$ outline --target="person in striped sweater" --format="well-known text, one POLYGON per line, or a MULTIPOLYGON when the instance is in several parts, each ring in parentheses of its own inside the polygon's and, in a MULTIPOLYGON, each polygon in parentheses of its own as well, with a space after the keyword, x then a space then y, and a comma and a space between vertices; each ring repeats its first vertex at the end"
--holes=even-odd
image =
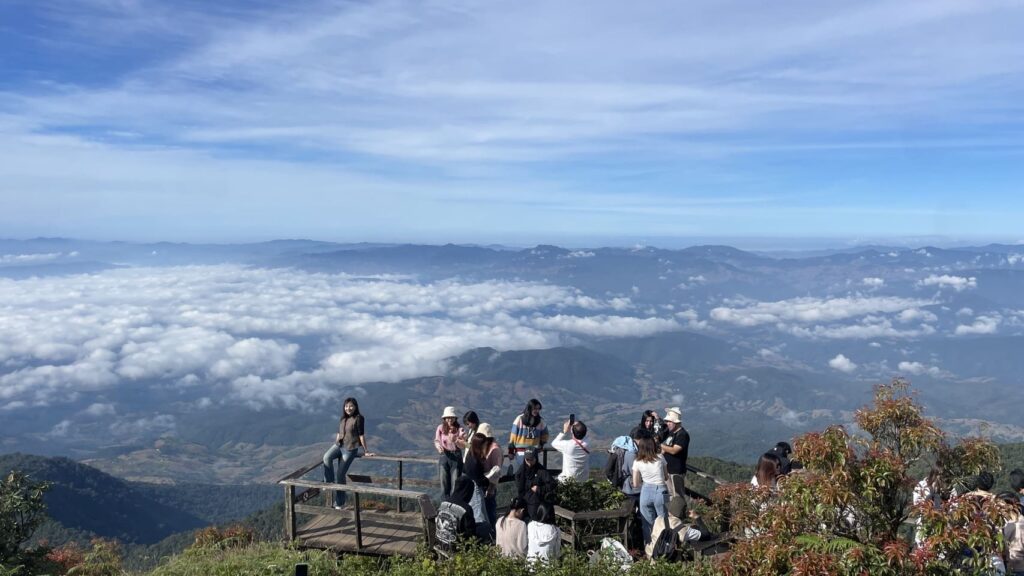
POLYGON ((514 454, 514 470, 518 471, 522 466, 525 453, 529 450, 542 449, 549 439, 547 427, 541 415, 542 405, 538 399, 530 399, 523 412, 516 417, 510 431, 510 446, 514 454))

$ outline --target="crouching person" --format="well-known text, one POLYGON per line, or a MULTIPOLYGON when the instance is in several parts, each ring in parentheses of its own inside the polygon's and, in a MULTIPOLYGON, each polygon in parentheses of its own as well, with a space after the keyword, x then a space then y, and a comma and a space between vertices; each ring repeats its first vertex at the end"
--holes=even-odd
POLYGON ((510 503, 508 514, 497 521, 496 528, 496 542, 505 557, 525 558, 528 550, 528 543, 527 526, 524 520, 526 516, 527 505, 525 500, 515 496, 510 503))
POLYGON ((448 554, 454 553, 459 543, 464 543, 475 538, 476 524, 469 502, 473 495, 474 489, 474 484, 472 480, 463 474, 457 478, 454 484, 451 495, 443 500, 440 504, 435 522, 436 529, 435 533, 438 546, 441 552, 448 554))
POLYGON ((684 497, 674 496, 669 500, 667 515, 657 518, 652 529, 651 540, 644 549, 648 557, 653 559, 662 558, 669 560, 675 559, 679 545, 683 543, 705 540, 713 536, 696 513, 688 508, 684 497))
POLYGON ((536 516, 527 526, 528 545, 527 560, 531 565, 539 563, 550 564, 555 562, 560 558, 561 546, 561 530, 553 523, 555 522, 553 507, 547 504, 541 504, 536 510, 536 516))

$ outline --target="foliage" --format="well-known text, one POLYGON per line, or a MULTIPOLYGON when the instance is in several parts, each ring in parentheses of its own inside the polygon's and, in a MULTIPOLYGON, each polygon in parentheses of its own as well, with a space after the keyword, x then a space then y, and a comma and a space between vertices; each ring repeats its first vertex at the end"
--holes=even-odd
POLYGON ((255 531, 250 528, 243 525, 233 525, 224 528, 220 528, 213 526, 197 531, 193 547, 196 548, 218 548, 223 549, 235 547, 243 547, 252 544, 255 540, 255 531))
POLYGON ((20 561, 22 544, 29 540, 36 529, 44 519, 45 511, 44 495, 50 486, 45 482, 35 482, 19 471, 12 471, 0 483, 0 565, 17 565, 20 561))
POLYGON ((85 553, 81 563, 73 567, 67 572, 68 576, 118 576, 124 573, 122 566, 122 551, 120 543, 116 541, 98 538, 93 540, 91 549, 85 553))
POLYGON ((796 439, 794 456, 805 468, 780 479, 776 488, 734 484, 716 491, 710 519, 730 528, 741 540, 718 566, 724 574, 843 574, 918 575, 943 573, 962 568, 975 570, 983 568, 998 545, 997 526, 1001 528, 1006 509, 988 499, 959 499, 934 509, 927 503, 915 510, 910 507, 911 492, 917 480, 909 473, 913 464, 927 458, 941 462, 951 476, 962 476, 998 465, 998 451, 988 440, 968 439, 950 447, 939 428, 923 416, 906 382, 898 379, 887 385, 877 386, 873 405, 858 410, 854 419, 866 436, 853 435, 840 425, 796 439), (914 551, 899 529, 912 513, 923 515, 925 543, 914 551))
MULTIPOLYGON (((192 549, 151 572, 149 576, 234 576, 238 574, 252 574, 290 576, 296 563, 303 562, 309 564, 309 573, 313 576, 569 576, 581 574, 592 576, 622 576, 623 572, 618 566, 601 561, 592 564, 587 554, 564 551, 562 558, 557 564, 532 567, 521 559, 502 557, 496 548, 475 545, 464 547, 450 560, 440 561, 424 551, 412 558, 396 557, 385 559, 377 559, 364 556, 344 556, 340 558, 329 552, 315 551, 300 551, 278 544, 263 543, 236 549, 192 549)), ((628 573, 637 576, 710 576, 717 573, 710 563, 677 564, 637 562, 628 573)))
POLYGON ((612 510, 619 508, 625 497, 623 493, 609 482, 605 480, 598 481, 590 479, 584 482, 579 482, 573 479, 569 479, 559 483, 556 493, 556 501, 559 506, 577 512, 589 511, 612 510))

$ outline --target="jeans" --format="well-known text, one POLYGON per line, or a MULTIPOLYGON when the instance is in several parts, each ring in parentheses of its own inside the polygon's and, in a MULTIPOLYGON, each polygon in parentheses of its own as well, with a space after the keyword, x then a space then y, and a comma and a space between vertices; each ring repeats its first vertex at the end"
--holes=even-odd
MULTIPOLYGON (((340 444, 335 444, 323 455, 323 462, 324 482, 331 483, 345 484, 348 471, 355 458, 359 457, 358 448, 350 450, 343 448, 340 444), (340 460, 337 471, 334 467, 334 459, 340 460)), ((339 507, 345 504, 347 493, 343 491, 334 491, 334 506, 339 507)))
POLYGON ((485 495, 484 502, 486 512, 491 530, 493 532, 495 528, 497 519, 497 499, 496 494, 492 495, 485 495))
POLYGON ((476 523, 475 532, 478 538, 486 542, 493 541, 494 538, 492 528, 493 524, 489 520, 485 492, 485 488, 474 485, 474 489, 472 497, 469 503, 476 523))
POLYGON ((643 521, 643 536, 645 544, 650 543, 653 527, 655 522, 658 518, 667 516, 668 491, 665 485, 661 484, 643 484, 641 488, 639 503, 640 511, 643 521))
POLYGON ((439 472, 440 482, 442 487, 443 497, 447 498, 451 495, 451 491, 455 481, 462 473, 463 469, 462 451, 446 451, 439 455, 439 472))

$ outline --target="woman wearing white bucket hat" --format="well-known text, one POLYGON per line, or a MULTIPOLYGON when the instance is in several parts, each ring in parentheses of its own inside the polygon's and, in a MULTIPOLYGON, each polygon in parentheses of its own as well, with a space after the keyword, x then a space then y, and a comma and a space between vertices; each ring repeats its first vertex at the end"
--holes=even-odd
POLYGON ((451 493, 455 480, 463 473, 463 461, 461 449, 459 445, 461 430, 455 408, 451 406, 446 406, 443 411, 441 424, 437 428, 435 432, 434 445, 439 455, 439 474, 443 495, 446 499, 451 493))

